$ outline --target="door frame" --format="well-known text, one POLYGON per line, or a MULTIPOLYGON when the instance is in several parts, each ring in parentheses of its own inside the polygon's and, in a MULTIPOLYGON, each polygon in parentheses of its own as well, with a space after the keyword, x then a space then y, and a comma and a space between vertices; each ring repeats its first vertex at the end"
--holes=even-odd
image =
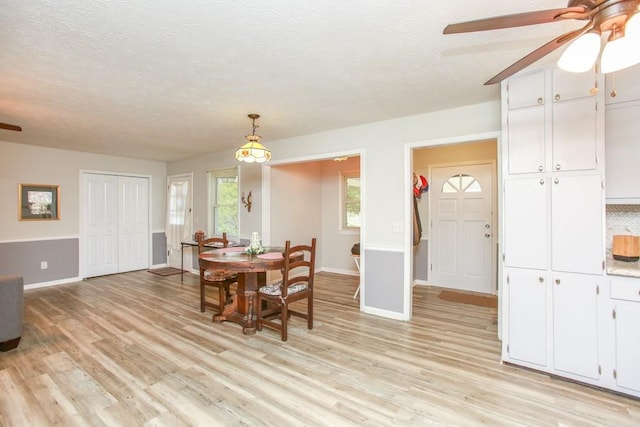
MULTIPOLYGON (((189 179, 190 185, 189 190, 191 194, 189 198, 190 203, 189 210, 190 220, 193 233, 194 232, 193 227, 194 223, 193 218, 193 208, 194 194, 193 190, 194 182, 194 175, 192 171, 188 173, 182 173, 166 176, 165 202, 166 201, 164 209, 165 211, 165 237, 166 237, 168 221, 169 217, 168 213, 169 203, 169 193, 171 180, 174 179, 184 177, 189 179)), ((197 271, 193 267, 193 248, 189 246, 187 256, 189 261, 185 263, 184 247, 180 247, 180 251, 181 265, 187 267, 188 271, 193 273, 197 271)), ((170 265, 168 252, 169 248, 167 238, 167 243, 165 251, 167 254, 167 258, 166 265, 170 265)))
MULTIPOLYGON (((501 131, 491 131, 483 133, 471 134, 413 142, 404 145, 404 179, 403 183, 404 199, 404 242, 403 246, 404 252, 404 287, 403 304, 404 308, 403 319, 408 320, 412 319, 413 296, 413 247, 412 243, 413 211, 413 150, 420 148, 476 142, 484 140, 496 140, 497 148, 496 193, 498 224, 498 241, 503 229, 502 206, 502 172, 501 131)), ((502 275, 498 273, 498 336, 501 337, 502 311, 502 275)), ((498 255, 497 272, 502 271, 502 258, 498 255)))
MULTIPOLYGON (((432 168, 439 168, 462 167, 468 166, 487 165, 491 166, 491 178, 492 192, 490 204, 491 204, 491 247, 490 264, 492 291, 492 295, 496 295, 498 290, 497 287, 497 252, 492 249, 496 247, 497 241, 497 232, 498 228, 497 215, 497 194, 498 189, 497 176, 497 162, 493 160, 475 160, 470 161, 451 163, 442 163, 429 165, 429 182, 433 182, 432 177, 432 168), (496 287, 492 286, 496 283, 496 287)), ((433 243, 432 234, 433 228, 429 226, 428 255, 429 266, 432 264, 431 255, 433 252, 433 243)), ((434 193, 429 192, 428 218, 430 222, 433 217, 432 209, 433 209, 432 197, 434 193)), ((431 281, 428 277, 427 284, 432 285, 431 281)))
POLYGON ((148 247, 148 265, 153 266, 153 235, 152 231, 153 205, 152 194, 153 182, 152 175, 147 174, 131 173, 111 171, 98 170, 80 169, 78 177, 78 205, 79 233, 78 244, 79 248, 78 261, 78 275, 81 279, 85 279, 86 237, 86 228, 84 212, 84 207, 87 199, 84 186, 84 175, 89 174, 94 174, 116 176, 144 178, 148 179, 147 197, 148 203, 148 217, 147 221, 148 247))

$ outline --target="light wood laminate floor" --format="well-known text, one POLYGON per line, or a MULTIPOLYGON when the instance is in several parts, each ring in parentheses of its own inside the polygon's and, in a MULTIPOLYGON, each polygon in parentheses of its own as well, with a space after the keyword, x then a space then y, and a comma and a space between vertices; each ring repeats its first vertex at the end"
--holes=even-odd
POLYGON ((239 324, 211 322, 211 312, 200 313, 197 276, 187 274, 182 284, 179 275, 162 277, 144 271, 104 277, 26 292, 24 336, 18 349, 0 355, 0 426, 184 426, 191 425, 304 426, 327 425, 412 426, 434 425, 615 426, 640 425, 640 401, 500 363, 500 343, 497 338, 496 309, 439 300, 437 288, 415 287, 414 319, 407 323, 361 313, 353 296, 358 278, 328 273, 318 273, 315 300, 315 329, 308 331, 304 320, 292 317, 288 343, 281 342, 278 333, 266 329, 253 336, 243 336, 239 324))

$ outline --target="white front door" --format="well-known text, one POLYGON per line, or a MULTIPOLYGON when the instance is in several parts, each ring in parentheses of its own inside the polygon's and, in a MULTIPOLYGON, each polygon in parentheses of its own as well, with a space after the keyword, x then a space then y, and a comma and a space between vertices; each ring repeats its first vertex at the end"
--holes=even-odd
POLYGON ((494 180, 493 176, 494 164, 482 164, 439 167, 431 167, 431 183, 429 192, 430 222, 429 250, 431 261, 429 282, 436 286, 492 294, 496 293, 495 278, 494 221, 492 213, 494 180))
POLYGON ((168 176, 166 233, 168 257, 167 262, 169 266, 177 268, 185 267, 185 269, 190 270, 192 265, 192 247, 184 247, 185 257, 184 261, 182 258, 182 251, 181 242, 193 240, 192 219, 192 175, 168 176))

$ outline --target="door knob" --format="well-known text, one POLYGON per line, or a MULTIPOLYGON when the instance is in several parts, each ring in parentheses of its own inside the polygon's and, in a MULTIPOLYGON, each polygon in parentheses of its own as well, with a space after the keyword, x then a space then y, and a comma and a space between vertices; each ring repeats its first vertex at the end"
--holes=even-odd
POLYGON ((492 235, 489 233, 485 233, 484 237, 485 236, 487 238, 488 238, 492 235))

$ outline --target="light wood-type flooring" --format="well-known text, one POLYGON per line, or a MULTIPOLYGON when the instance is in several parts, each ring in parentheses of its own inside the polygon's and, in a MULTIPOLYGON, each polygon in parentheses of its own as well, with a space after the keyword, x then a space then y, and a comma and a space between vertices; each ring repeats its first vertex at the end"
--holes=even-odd
POLYGON ((0 354, 0 426, 236 426, 421 426, 426 425, 621 426, 640 425, 640 400, 585 386, 501 363, 495 309, 439 300, 439 288, 415 287, 414 319, 407 323, 361 313, 353 297, 358 278, 328 273, 317 274, 314 330, 308 331, 304 319, 291 318, 288 343, 281 342, 278 333, 266 329, 253 336, 243 336, 239 324, 211 322, 211 312, 200 313, 196 275, 160 277, 142 270, 25 292, 25 324, 19 349, 0 354))

